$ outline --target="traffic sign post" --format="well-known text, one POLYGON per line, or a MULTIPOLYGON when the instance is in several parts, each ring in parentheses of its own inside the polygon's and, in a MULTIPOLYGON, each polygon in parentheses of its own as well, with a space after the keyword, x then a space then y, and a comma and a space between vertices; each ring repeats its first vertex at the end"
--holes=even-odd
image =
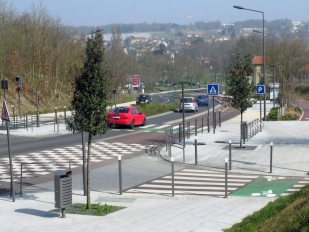
POLYGON ((208 100, 209 100, 209 96, 212 96, 213 98, 213 131, 215 135, 215 111, 214 98, 215 96, 219 96, 219 85, 217 84, 208 84, 207 87, 208 96, 208 100))
POLYGON ((14 203, 15 201, 15 195, 13 179, 13 170, 11 154, 10 149, 10 143, 9 128, 8 123, 10 122, 10 118, 9 113, 7 107, 6 100, 4 100, 3 103, 1 118, 2 120, 6 122, 7 136, 8 147, 8 151, 10 166, 10 174, 11 178, 10 191, 10 196, 12 197, 13 201, 14 203))
POLYGON ((257 85, 256 88, 256 94, 259 95, 260 105, 260 120, 262 119, 262 115, 261 110, 262 112, 261 100, 260 95, 264 95, 263 94, 265 95, 265 85, 257 85))

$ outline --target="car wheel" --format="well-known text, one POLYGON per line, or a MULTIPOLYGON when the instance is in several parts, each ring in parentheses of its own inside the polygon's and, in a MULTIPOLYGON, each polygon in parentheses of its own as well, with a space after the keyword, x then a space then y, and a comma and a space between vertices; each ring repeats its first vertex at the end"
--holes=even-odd
POLYGON ((146 117, 143 121, 142 126, 145 126, 146 124, 146 117))
POLYGON ((134 121, 133 119, 130 125, 130 128, 133 129, 134 129, 134 121))

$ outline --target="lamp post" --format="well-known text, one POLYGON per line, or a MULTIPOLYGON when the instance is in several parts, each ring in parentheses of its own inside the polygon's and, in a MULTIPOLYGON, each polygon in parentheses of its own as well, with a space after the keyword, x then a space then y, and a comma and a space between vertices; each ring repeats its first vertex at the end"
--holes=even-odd
MULTIPOLYGON (((266 83, 266 76, 265 59, 265 43, 264 36, 265 32, 264 31, 265 31, 264 22, 264 12, 262 11, 255 10, 242 7, 243 6, 233 6, 234 8, 242 10, 246 10, 260 13, 262 14, 263 23, 263 67, 264 71, 263 69, 264 81, 264 86, 266 83)), ((264 122, 266 119, 266 92, 264 95, 264 122)))
MULTIPOLYGON (((273 65, 270 66, 273 67, 273 107, 275 107, 274 91, 275 75, 275 66, 278 64, 275 64, 275 36, 274 34, 265 32, 264 34, 269 35, 271 35, 273 40, 273 46, 272 44, 273 50, 273 65)), ((253 32, 259 33, 263 33, 262 32, 257 30, 253 30, 253 32)))
POLYGON ((280 64, 279 63, 275 63, 265 68, 273 68, 273 107, 275 107, 275 71, 274 71, 276 66, 280 64))

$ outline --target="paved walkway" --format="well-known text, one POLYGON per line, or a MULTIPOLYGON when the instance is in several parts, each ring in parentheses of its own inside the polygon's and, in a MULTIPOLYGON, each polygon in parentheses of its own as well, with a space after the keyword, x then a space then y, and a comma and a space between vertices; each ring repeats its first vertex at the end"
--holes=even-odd
MULTIPOLYGON (((179 195, 173 197, 166 195, 125 193, 121 196, 116 194, 103 193, 92 191, 91 198, 94 203, 98 202, 128 207, 124 209, 104 217, 86 216, 67 214, 65 219, 58 213, 49 212, 54 208, 54 192, 43 192, 28 194, 21 198, 17 197, 16 202, 12 202, 9 196, 0 196, 1 211, 0 218, 1 230, 14 231, 83 231, 87 230, 96 231, 201 231, 220 231, 240 221, 246 216, 261 208, 277 197, 237 197, 229 196, 228 198, 218 197, 179 195)), ((262 131, 253 137, 243 146, 247 148, 240 151, 237 147, 239 142, 239 116, 223 123, 221 127, 217 127, 215 134, 205 132, 197 136, 198 141, 207 144, 198 147, 198 163, 202 169, 211 170, 224 170, 225 160, 229 154, 226 148, 230 139, 233 145, 232 156, 232 172, 245 173, 282 177, 289 176, 306 176, 308 169, 309 157, 307 153, 309 144, 308 139, 309 123, 305 121, 277 122, 264 122, 264 127, 262 131), (270 145, 273 141, 273 162, 272 173, 270 173, 270 145)), ((194 153, 193 138, 186 141, 185 162, 194 165, 194 153)), ((259 105, 247 110, 244 116, 244 120, 249 121, 259 117, 259 105)), ((86 197, 79 191, 73 191, 73 203, 86 203, 86 197)), ((172 155, 179 164, 183 161, 183 153, 181 149, 172 147, 172 155)), ((163 147, 160 154, 167 159, 171 159, 163 147)), ((46 133, 53 134, 46 128, 39 129, 46 133)), ((270 109, 272 104, 267 104, 267 109, 270 109)))

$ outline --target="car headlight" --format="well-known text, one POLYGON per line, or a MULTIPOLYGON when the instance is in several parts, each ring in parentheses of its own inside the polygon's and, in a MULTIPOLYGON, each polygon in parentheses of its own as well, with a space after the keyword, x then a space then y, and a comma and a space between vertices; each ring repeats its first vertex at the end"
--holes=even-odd
POLYGON ((145 102, 148 102, 148 99, 146 99, 145 102))

